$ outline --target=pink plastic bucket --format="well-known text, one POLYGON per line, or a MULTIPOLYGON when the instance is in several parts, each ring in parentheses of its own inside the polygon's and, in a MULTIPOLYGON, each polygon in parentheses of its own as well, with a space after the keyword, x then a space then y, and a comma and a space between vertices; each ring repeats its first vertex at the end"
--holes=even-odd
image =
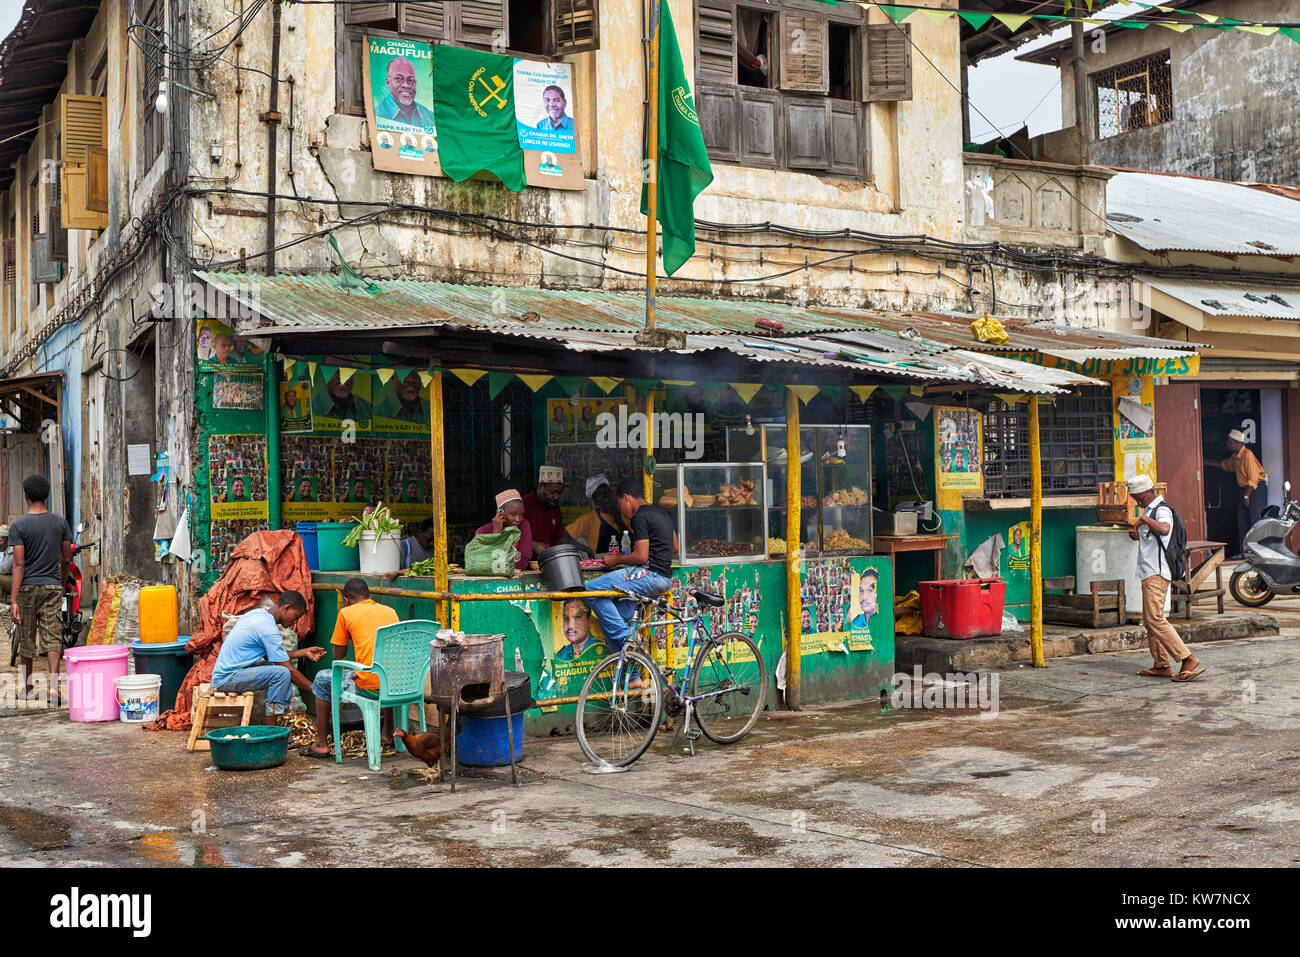
POLYGON ((68 679, 70 720, 77 722, 117 721, 120 714, 116 691, 116 679, 127 676, 128 667, 129 645, 95 645, 68 649, 64 655, 68 679))

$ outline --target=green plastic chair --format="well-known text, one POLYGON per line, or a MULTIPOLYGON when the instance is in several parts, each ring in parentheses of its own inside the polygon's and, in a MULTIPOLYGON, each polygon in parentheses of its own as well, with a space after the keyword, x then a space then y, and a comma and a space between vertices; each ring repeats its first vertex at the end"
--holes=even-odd
MULTIPOLYGON (((356 704, 362 711, 369 769, 375 772, 380 769, 381 710, 389 707, 395 710, 395 726, 408 731, 408 709, 411 704, 419 705, 420 730, 425 732, 424 684, 431 665, 430 647, 441 625, 435 621, 412 620, 379 627, 376 633, 373 665, 367 667, 351 660, 336 660, 332 663, 331 682, 331 706, 336 762, 341 763, 343 759, 340 729, 340 702, 346 701, 356 704), (345 690, 343 686, 344 671, 376 674, 379 681, 379 691, 345 690)), ((400 739, 395 742, 398 752, 406 750, 400 739)))

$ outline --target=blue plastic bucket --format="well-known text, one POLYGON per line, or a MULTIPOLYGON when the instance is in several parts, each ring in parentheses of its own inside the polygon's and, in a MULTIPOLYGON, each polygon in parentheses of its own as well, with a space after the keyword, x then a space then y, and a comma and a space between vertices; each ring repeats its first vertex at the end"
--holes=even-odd
POLYGON ((306 558, 309 569, 313 571, 319 571, 319 554, 316 522, 296 522, 296 530, 303 543, 306 558))
MULTIPOLYGON (((462 716, 458 719, 457 748, 457 759, 460 764, 478 767, 498 767, 510 764, 510 754, 505 717, 484 717, 462 716)), ((512 715, 515 752, 514 757, 516 763, 522 759, 523 727, 523 712, 512 715)))

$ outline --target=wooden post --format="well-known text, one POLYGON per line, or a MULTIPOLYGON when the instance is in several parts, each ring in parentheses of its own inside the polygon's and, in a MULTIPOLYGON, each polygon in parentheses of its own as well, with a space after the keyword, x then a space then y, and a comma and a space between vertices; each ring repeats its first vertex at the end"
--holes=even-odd
POLYGON ((785 392, 785 404, 787 427, 786 552, 787 590, 786 673, 786 700, 789 710, 801 711, 800 681, 801 677, 801 619, 802 615, 800 571, 801 543, 801 459, 799 398, 787 385, 785 392))
POLYGON ((1045 667, 1043 647, 1043 603, 1041 546, 1042 530, 1042 473, 1039 426, 1039 396, 1033 394, 1029 399, 1029 433, 1031 468, 1030 604, 1031 608, 1031 638, 1032 662, 1035 667, 1045 667))
POLYGON ((659 132, 659 74, 660 18, 659 1, 651 3, 651 33, 648 87, 648 105, 645 164, 643 171, 647 188, 646 311, 645 329, 653 330, 655 326, 656 267, 657 247, 657 168, 659 132))
MULTIPOLYGON (((435 371, 430 383, 431 435, 431 494, 435 536, 434 550, 435 566, 435 586, 439 592, 449 592, 447 504, 442 380, 440 371, 435 371)), ((444 627, 453 627, 448 614, 448 602, 440 600, 437 604, 438 621, 444 627)))

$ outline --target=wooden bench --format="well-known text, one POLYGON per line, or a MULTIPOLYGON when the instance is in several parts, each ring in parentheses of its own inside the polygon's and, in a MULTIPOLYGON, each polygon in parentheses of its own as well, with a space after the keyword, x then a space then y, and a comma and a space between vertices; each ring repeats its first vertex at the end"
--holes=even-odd
POLYGON ((1226 543, 1207 541, 1192 541, 1187 543, 1188 563, 1188 572, 1183 580, 1171 582, 1171 603, 1176 607, 1180 602, 1183 606, 1183 617, 1190 620, 1193 603, 1210 599, 1217 599, 1217 610, 1219 614, 1224 614, 1224 597, 1226 590, 1222 581, 1222 566, 1226 553, 1226 543), (1198 564, 1193 563, 1192 554, 1199 551, 1205 551, 1205 558, 1198 564), (1205 587, 1212 573, 1214 577, 1214 588, 1205 587))
POLYGON ((192 726, 187 745, 187 751, 210 751, 210 744, 204 736, 210 730, 226 727, 244 727, 249 726, 257 693, 251 691, 231 693, 213 692, 209 683, 203 683, 197 687, 194 694, 191 715, 192 726))
POLYGON ((1043 619, 1045 623, 1079 625, 1095 628, 1124 625, 1126 621, 1125 583, 1122 579, 1100 580, 1091 583, 1089 594, 1075 594, 1076 580, 1074 576, 1043 579, 1043 619))

